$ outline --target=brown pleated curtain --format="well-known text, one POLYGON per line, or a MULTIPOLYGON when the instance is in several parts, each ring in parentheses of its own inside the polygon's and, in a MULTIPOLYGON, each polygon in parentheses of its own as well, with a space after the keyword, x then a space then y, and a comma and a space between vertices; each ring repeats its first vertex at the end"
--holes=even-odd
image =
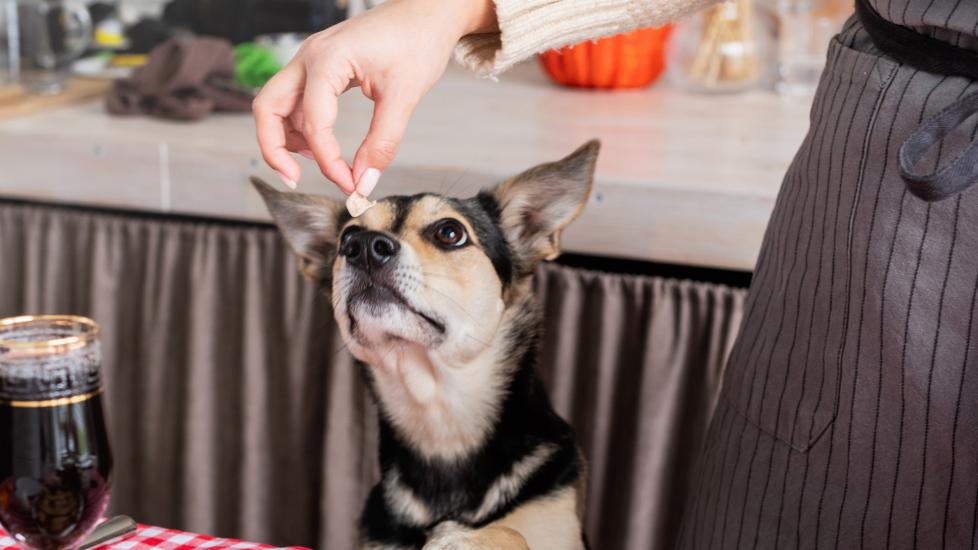
MULTIPOLYGON (((147 523, 276 544, 343 550, 355 548, 357 514, 376 475, 376 414, 333 322, 328 301, 299 276, 283 241, 271 226, 208 222, 0 201, 0 316, 30 313, 71 313, 91 316, 102 326, 109 421, 116 463, 112 509, 147 523)), ((739 325, 745 291, 705 283, 609 274, 546 264, 537 277, 547 317, 542 373, 558 410, 574 424, 591 465, 587 529, 594 548, 640 550, 671 547, 721 377, 722 364, 739 325)))

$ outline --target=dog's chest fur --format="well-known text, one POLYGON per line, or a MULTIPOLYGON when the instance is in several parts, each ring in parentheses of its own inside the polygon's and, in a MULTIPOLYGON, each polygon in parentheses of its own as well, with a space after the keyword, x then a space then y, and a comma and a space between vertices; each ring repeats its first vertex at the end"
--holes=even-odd
POLYGON ((506 382, 511 373, 494 367, 495 355, 490 349, 480 358, 463 366, 448 366, 439 356, 427 353, 417 345, 397 344, 384 356, 379 365, 369 368, 369 376, 382 413, 392 426, 421 457, 445 463, 454 463, 480 445, 498 417, 506 382))
MULTIPOLYGON (((407 416, 406 410, 417 407, 415 391, 402 387, 400 395, 392 398, 391 373, 364 366, 381 410, 379 453, 382 479, 371 495, 361 520, 366 532, 376 535, 392 529, 403 529, 404 533, 383 538, 407 543, 423 541, 424 532, 439 523, 450 520, 473 527, 485 525, 507 514, 522 504, 575 484, 581 476, 583 465, 571 428, 553 411, 548 397, 533 368, 536 348, 534 331, 520 327, 523 338, 511 355, 512 366, 502 379, 489 381, 470 378, 466 387, 484 389, 484 396, 468 395, 461 403, 471 403, 471 409, 455 419, 441 418, 439 412, 422 412, 420 416, 407 416), (406 421, 424 422, 427 413, 449 423, 440 429, 446 434, 465 432, 472 442, 454 453, 444 453, 444 449, 421 449, 424 442, 438 443, 438 436, 428 440, 419 438, 417 429, 403 429, 406 421), (484 415, 471 425, 465 425, 465 418, 473 422, 473 415, 484 415), (392 406, 406 409, 392 412, 392 406)), ((438 393, 451 387, 442 387, 438 381, 424 381, 436 385, 420 392, 429 400, 451 399, 438 393)), ((458 414, 451 405, 437 404, 447 408, 445 414, 458 414)))

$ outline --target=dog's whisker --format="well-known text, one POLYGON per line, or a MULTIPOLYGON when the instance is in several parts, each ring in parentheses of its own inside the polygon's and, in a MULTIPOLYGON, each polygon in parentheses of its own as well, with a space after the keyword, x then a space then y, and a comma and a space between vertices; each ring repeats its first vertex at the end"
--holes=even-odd
POLYGON ((421 274, 426 277, 435 278, 439 278, 448 280, 452 280, 450 276, 445 274, 442 274, 426 272, 422 271, 421 274))
POLYGON ((471 334, 466 333, 465 336, 484 346, 489 346, 492 344, 489 342, 487 342, 483 340, 471 335, 471 334))
MULTIPOLYGON (((436 293, 445 298, 459 309, 474 321, 481 323, 479 319, 472 314, 456 300, 444 292, 421 280, 413 277, 413 281, 421 284, 426 289, 436 293)), ((424 277, 449 279, 448 275, 443 275, 421 271, 424 277)))
POLYGON ((463 171, 458 175, 453 183, 449 185, 447 190, 443 190, 438 197, 438 205, 441 206, 447 205, 449 200, 451 199, 451 192, 462 182, 464 178, 468 173, 468 171, 463 171))
MULTIPOLYGON (((438 294, 446 299, 463 313, 471 319, 478 325, 482 325, 482 321, 466 309, 463 305, 446 293, 430 285, 414 273, 408 272, 403 272, 402 275, 412 282, 421 286, 425 289, 438 294)), ((428 278, 440 278, 449 280, 448 275, 442 275, 419 270, 418 272, 428 278)), ((477 342, 484 343, 477 339, 477 342)))
POLYGON ((343 351, 348 349, 349 348, 349 344, 344 342, 344 344, 330 354, 330 358, 334 358, 337 355, 343 351))
POLYGON ((426 289, 436 293, 445 298, 454 305, 461 311, 477 323, 481 325, 481 321, 473 315, 463 306, 450 296, 443 292, 425 283, 424 285, 426 289))
MULTIPOLYGON (((462 180, 466 174, 463 170, 463 172, 457 175, 455 179, 452 183, 447 185, 447 189, 443 188, 439 195, 439 199, 445 199, 450 197, 451 193, 457 186, 462 180)), ((448 176, 446 174, 446 181, 448 176)))
POLYGON ((395 341, 391 343, 389 348, 381 358, 380 361, 382 364, 391 354, 399 345, 403 350, 403 344, 395 341))

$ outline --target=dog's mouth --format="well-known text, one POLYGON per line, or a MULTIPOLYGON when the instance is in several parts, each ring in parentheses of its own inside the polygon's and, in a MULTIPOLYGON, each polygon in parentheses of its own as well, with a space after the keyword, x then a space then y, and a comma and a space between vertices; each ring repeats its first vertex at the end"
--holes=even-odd
MULTIPOLYGON (((352 312, 355 305, 360 304, 374 305, 395 304, 403 308, 423 321, 440 335, 444 335, 447 330, 445 324, 433 316, 423 311, 412 303, 398 290, 386 284, 370 280, 362 281, 361 288, 357 289, 349 295, 347 310, 352 312)), ((351 324, 355 325, 356 321, 351 312, 351 324)))

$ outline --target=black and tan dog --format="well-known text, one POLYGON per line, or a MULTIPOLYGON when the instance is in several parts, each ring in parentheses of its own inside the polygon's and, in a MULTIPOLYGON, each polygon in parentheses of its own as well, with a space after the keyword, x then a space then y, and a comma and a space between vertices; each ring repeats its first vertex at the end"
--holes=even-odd
POLYGON ((584 548, 582 524, 587 468, 570 426, 555 413, 535 371, 542 316, 532 292, 532 274, 540 261, 558 256, 560 232, 579 214, 589 195, 599 143, 593 140, 559 162, 540 165, 470 199, 459 199, 427 194, 386 198, 360 218, 351 219, 339 203, 320 197, 278 192, 260 181, 254 181, 275 221, 299 258, 303 272, 331 292, 336 318, 352 354, 361 362, 381 413, 379 457, 383 480, 372 490, 360 521, 366 549, 491 549, 578 550, 584 548))

